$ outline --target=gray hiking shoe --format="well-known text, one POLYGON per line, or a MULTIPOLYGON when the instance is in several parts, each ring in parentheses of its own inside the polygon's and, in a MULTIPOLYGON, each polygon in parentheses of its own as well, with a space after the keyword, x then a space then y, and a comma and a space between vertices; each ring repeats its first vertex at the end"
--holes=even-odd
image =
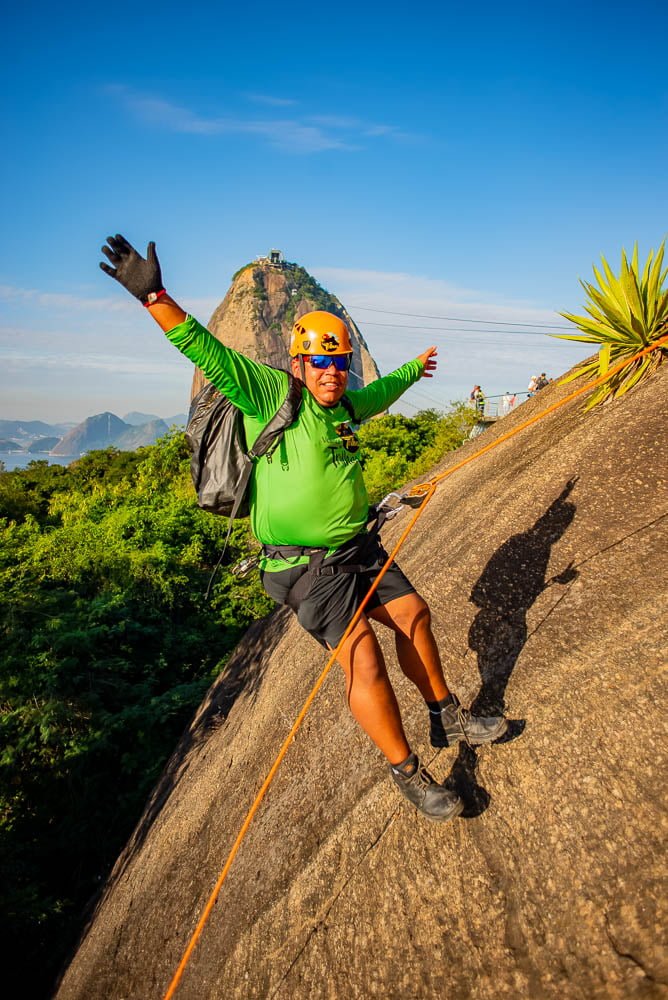
POLYGON ((430 738, 432 746, 442 748, 464 740, 471 746, 492 742, 507 732, 508 724, 504 716, 475 716, 468 710, 462 707, 455 695, 451 695, 453 702, 442 709, 438 715, 430 711, 430 738))
POLYGON ((454 792, 437 783, 425 768, 417 760, 417 766, 415 771, 410 777, 390 766, 389 771, 394 782, 406 799, 414 805, 423 815, 432 820, 441 822, 452 819, 461 813, 464 807, 462 799, 454 792))

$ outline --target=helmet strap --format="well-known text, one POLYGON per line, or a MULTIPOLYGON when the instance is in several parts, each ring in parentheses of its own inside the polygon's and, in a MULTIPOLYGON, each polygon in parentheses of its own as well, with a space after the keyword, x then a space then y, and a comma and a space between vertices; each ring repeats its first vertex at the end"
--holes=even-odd
POLYGON ((300 373, 302 382, 306 382, 305 373, 305 367, 304 356, 300 354, 299 357, 300 373))

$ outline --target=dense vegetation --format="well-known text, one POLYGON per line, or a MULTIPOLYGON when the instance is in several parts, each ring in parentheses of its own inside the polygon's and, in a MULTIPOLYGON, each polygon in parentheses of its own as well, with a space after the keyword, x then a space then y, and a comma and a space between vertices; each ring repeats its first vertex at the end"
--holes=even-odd
MULTIPOLYGON (((230 566, 255 546, 243 521, 234 526, 227 568, 219 574, 209 601, 203 596, 227 528, 227 521, 201 512, 194 502, 183 435, 173 434, 138 452, 94 451, 67 468, 36 461, 22 471, 0 473, 0 582, 3 598, 0 613, 0 899, 2 931, 9 955, 16 961, 22 996, 44 996, 81 925, 83 906, 95 894, 140 815, 144 801, 188 719, 249 623, 272 609, 255 574, 242 579, 230 573, 230 566)), ((411 418, 390 415, 365 425, 359 432, 372 500, 416 476, 465 438, 473 416, 460 406, 444 417, 431 410, 411 418)))
POLYGON ((411 418, 398 414, 391 414, 369 422, 360 428, 357 433, 362 449, 361 463, 364 469, 365 481, 371 502, 377 502, 389 491, 421 475, 437 463, 444 454, 460 446, 466 438, 475 421, 474 411, 463 404, 456 404, 446 416, 433 409, 422 411, 411 418))
MULTIPOLYGON (((280 310, 278 318, 271 326, 279 334, 282 328, 290 329, 294 322, 297 305, 306 300, 309 304, 309 309, 329 311, 342 316, 342 307, 336 298, 319 284, 302 266, 292 263, 287 263, 282 266, 289 298, 280 310)), ((251 262, 238 269, 231 278, 233 283, 246 270, 253 268, 252 278, 253 282, 252 295, 260 304, 266 302, 269 298, 265 285, 266 265, 251 262)))

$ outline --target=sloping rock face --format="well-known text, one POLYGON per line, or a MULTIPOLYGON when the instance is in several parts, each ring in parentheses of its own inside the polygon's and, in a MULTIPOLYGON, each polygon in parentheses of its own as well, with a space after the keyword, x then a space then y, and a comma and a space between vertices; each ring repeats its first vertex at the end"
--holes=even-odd
MULTIPOLYGON (((415 690, 398 673, 391 635, 378 628, 412 743, 439 780, 450 776, 467 800, 465 815, 441 826, 424 820, 393 790, 379 756, 348 717, 339 668, 330 673, 247 835, 178 988, 176 998, 324 998, 579 998, 657 998, 667 996, 668 971, 660 937, 667 901, 663 871, 665 763, 666 539, 665 414, 668 365, 648 384, 586 417, 573 402, 455 474, 440 487, 403 548, 400 562, 432 607, 434 626, 452 688, 479 709, 503 707, 514 721, 510 741, 484 748, 434 751, 428 747, 426 710, 415 690)), ((59 1000, 153 999, 164 994, 253 798, 325 661, 323 652, 283 609, 250 631, 191 724, 118 865, 57 994, 59 1000)), ((444 462, 445 469, 570 391, 554 384, 444 462)), ((387 544, 398 538, 402 517, 383 533, 387 544)))
MULTIPOLYGON (((231 287, 209 321, 208 328, 221 342, 255 360, 285 369, 289 368, 288 350, 291 330, 295 320, 309 311, 321 309, 332 312, 344 319, 349 328, 354 349, 349 384, 350 388, 357 389, 379 377, 379 371, 357 326, 337 298, 326 291, 302 268, 293 264, 275 265, 256 263, 243 268, 234 276, 231 287)), ((192 397, 206 384, 202 374, 196 369, 192 387, 192 397)))
POLYGON ((105 412, 88 418, 71 429, 53 449, 51 454, 63 456, 78 455, 86 451, 101 448, 105 448, 112 444, 129 427, 113 413, 105 412))
POLYGON ((48 452, 58 444, 61 440, 59 437, 51 436, 39 438, 31 443, 25 450, 31 453, 44 453, 48 452))
POLYGON ((162 419, 158 418, 140 425, 130 426, 113 441, 114 446, 120 450, 131 451, 141 447, 153 444, 159 438, 166 434, 170 428, 162 419))
MULTIPOLYGON (((90 450, 112 446, 122 451, 131 451, 151 444, 168 432, 170 424, 159 418, 137 425, 127 423, 111 413, 107 412, 88 418, 74 427, 61 439, 55 438, 51 454, 64 456, 79 455, 90 450)), ((33 445, 30 450, 36 450, 33 445)))
POLYGON ((12 438, 15 437, 20 441, 30 441, 39 436, 46 436, 54 433, 54 426, 38 421, 22 421, 0 420, 0 436, 12 438))

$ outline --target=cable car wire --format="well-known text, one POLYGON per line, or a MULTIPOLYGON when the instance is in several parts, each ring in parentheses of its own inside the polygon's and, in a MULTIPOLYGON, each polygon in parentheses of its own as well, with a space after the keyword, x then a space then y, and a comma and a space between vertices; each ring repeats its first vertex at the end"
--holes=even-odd
POLYGON ((349 304, 348 308, 396 316, 402 316, 420 318, 426 318, 451 322, 460 322, 493 325, 516 326, 550 329, 573 329, 569 325, 560 324, 528 323, 504 321, 497 321, 486 319, 482 319, 459 317, 437 316, 426 314, 422 314, 407 312, 394 311, 362 306, 353 304, 349 304))

